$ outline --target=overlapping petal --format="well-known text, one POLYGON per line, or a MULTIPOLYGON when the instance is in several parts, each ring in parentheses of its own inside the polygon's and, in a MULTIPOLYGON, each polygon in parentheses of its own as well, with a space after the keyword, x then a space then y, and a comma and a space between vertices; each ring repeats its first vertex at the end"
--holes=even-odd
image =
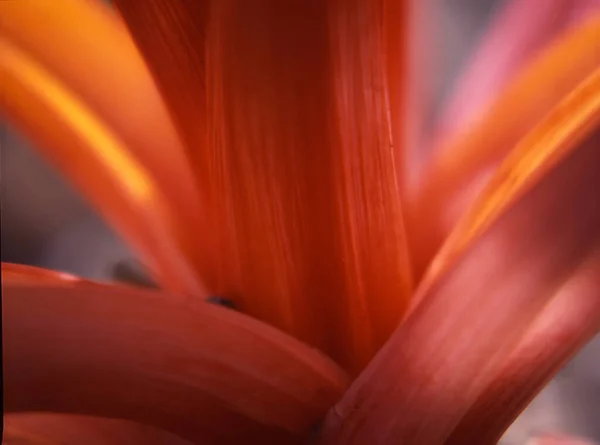
POLYGON ((441 118, 436 130, 438 141, 448 138, 477 121, 478 116, 485 112, 506 85, 534 58, 567 29, 577 26, 600 9, 600 2, 596 0, 548 0, 541 6, 537 0, 509 0, 500 6, 500 10, 495 13, 489 28, 484 34, 482 42, 470 61, 441 113, 441 118))
POLYGON ((600 329, 600 204, 593 193, 600 185, 597 167, 600 163, 600 73, 598 69, 553 111, 521 144, 512 158, 508 160, 479 202, 459 227, 418 291, 422 300, 329 415, 324 437, 324 444, 359 444, 418 443, 429 444, 494 443, 513 419, 554 372, 600 329))
POLYGON ((9 414, 4 417, 3 444, 8 445, 149 445, 191 445, 191 443, 172 434, 148 426, 125 420, 101 418, 89 416, 40 413, 21 413, 17 414, 9 414))
POLYGON ((47 284, 32 286, 4 279, 2 284, 3 300, 3 343, 4 407, 7 412, 46 411, 112 417, 132 420, 168 430, 190 440, 202 443, 237 444, 250 438, 263 443, 297 443, 340 395, 346 384, 345 375, 334 364, 306 346, 268 326, 232 311, 207 304, 186 305, 156 292, 104 285, 66 286, 47 284))
POLYGON ((407 213, 411 246, 417 276, 421 276, 435 252, 487 182, 499 163, 531 129, 543 119, 552 108, 563 99, 600 64, 600 16, 596 15, 564 35, 517 75, 494 104, 479 119, 476 125, 472 125, 461 134, 437 148, 418 191, 412 194, 407 213))
POLYGON ((205 295, 204 287, 193 262, 195 246, 184 215, 178 212, 174 202, 167 200, 158 182, 132 154, 121 138, 66 86, 32 58, 29 54, 5 39, 0 38, 0 108, 25 132, 32 135, 38 145, 62 170, 140 253, 161 284, 171 290, 198 297, 205 295))
POLYGON ((116 13, 103 2, 94 0, 58 0, 50 2, 34 0, 0 2, 0 35, 26 52, 55 77, 65 84, 109 127, 119 135, 133 155, 161 185, 161 189, 191 224, 198 224, 200 205, 191 170, 186 158, 183 147, 150 74, 124 25, 116 13))
POLYGON ((116 0, 116 4, 147 59, 188 144, 203 197, 212 221, 208 236, 215 268, 206 275, 212 292, 232 298, 243 311, 282 328, 332 355, 343 364, 356 370, 365 364, 394 328, 406 306, 412 289, 400 199, 399 152, 392 144, 385 78, 384 51, 400 58, 404 53, 403 31, 386 47, 382 41, 384 17, 382 4, 365 1, 322 1, 232 0, 208 2, 116 0))

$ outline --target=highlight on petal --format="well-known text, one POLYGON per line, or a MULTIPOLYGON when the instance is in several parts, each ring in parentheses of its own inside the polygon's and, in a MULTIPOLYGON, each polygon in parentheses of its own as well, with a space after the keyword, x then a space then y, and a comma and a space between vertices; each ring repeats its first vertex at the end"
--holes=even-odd
POLYGON ((123 140, 132 156, 145 167, 161 186, 161 190, 191 224, 198 225, 200 210, 199 196, 182 146, 162 100, 144 62, 122 22, 114 11, 102 1, 92 0, 56 0, 50 1, 20 0, 0 2, 0 37, 5 38, 31 56, 52 75, 68 86, 97 116, 123 140))
POLYGON ((193 264, 194 244, 181 213, 166 199, 155 180, 131 154, 124 142, 69 89, 22 50, 8 41, 0 38, 0 110, 21 129, 32 136, 47 156, 60 167, 75 184, 141 254, 162 285, 171 290, 200 297, 206 294, 193 264))
POLYGON ((50 413, 12 413, 4 416, 3 443, 7 445, 147 445, 191 445, 191 443, 172 434, 155 428, 129 421, 80 415, 70 415, 50 413))
POLYGON ((30 285, 43 284, 62 284, 67 285, 76 284, 80 284, 86 281, 76 276, 64 272, 60 272, 32 266, 1 262, 1 278, 3 283, 30 285))
POLYGON ((4 406, 6 413, 42 411, 118 418, 140 422, 164 429, 196 443, 238 444, 249 438, 261 443, 297 443, 324 414, 345 389, 346 377, 332 362, 306 346, 268 326, 233 311, 206 304, 184 305, 157 292, 101 285, 74 287, 56 285, 24 286, 3 283, 3 338, 4 406))
POLYGON ((538 0, 509 0, 503 4, 495 16, 465 72, 461 77, 445 107, 442 111, 437 135, 438 141, 449 137, 476 122, 477 118, 496 98, 501 91, 523 67, 566 30, 579 24, 587 18, 600 10, 600 3, 596 0, 548 0, 541 8, 538 0))
POLYGON ((478 197, 473 206, 455 227, 452 233, 438 253, 424 280, 434 281, 445 265, 451 263, 451 257, 458 254, 510 205, 516 201, 542 178, 545 174, 565 157, 570 155, 572 151, 580 143, 582 138, 600 124, 600 67, 584 80, 576 89, 554 108, 544 120, 523 138, 495 172, 493 177, 478 197))
MULTIPOLYGON (((205 274, 211 291, 231 299, 244 312, 275 325, 330 354, 349 369, 360 369, 392 332, 405 309, 412 289, 400 199, 398 149, 392 145, 383 56, 383 5, 367 1, 277 0, 226 0, 212 3, 175 0, 116 0, 116 4, 148 62, 188 145, 212 227, 205 233, 215 268, 205 274)), ((401 32, 390 50, 391 57, 403 57, 401 32)))
POLYGON ((384 57, 392 138, 396 156, 395 160, 399 168, 399 182, 402 188, 410 187, 415 181, 423 167, 426 157, 423 145, 428 125, 427 121, 432 103, 432 74, 435 70, 435 62, 439 56, 434 49, 434 17, 437 8, 432 0, 384 0, 383 27, 384 57))
POLYGON ((418 191, 412 190, 407 212, 410 238, 417 278, 421 276, 432 257, 450 231, 487 182, 497 165, 533 127, 537 125, 543 118, 600 64, 600 16, 596 15, 563 36, 521 72, 477 123, 436 150, 429 167, 423 176, 424 182, 418 191))
POLYGON ((600 70, 596 70, 561 106, 555 109, 520 148, 520 155, 508 160, 482 199, 456 230, 461 234, 450 238, 437 267, 432 269, 418 291, 420 302, 328 416, 322 444, 394 444, 398 443, 457 444, 469 443, 494 444, 506 428, 555 371, 600 329, 600 204, 594 192, 600 185, 597 168, 600 163, 600 70), (494 191, 504 197, 493 201, 494 191), (475 225, 472 221, 485 221, 485 225, 475 225), (459 243, 467 232, 467 242, 459 243))

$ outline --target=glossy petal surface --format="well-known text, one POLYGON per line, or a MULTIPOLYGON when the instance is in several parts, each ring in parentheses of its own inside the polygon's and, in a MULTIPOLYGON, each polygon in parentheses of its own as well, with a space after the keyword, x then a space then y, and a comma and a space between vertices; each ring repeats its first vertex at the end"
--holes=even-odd
POLYGON ((450 240, 419 289, 420 302, 406 320, 328 416, 323 444, 386 444, 405 443, 434 444, 493 443, 550 376, 600 328, 600 205, 594 192, 600 185, 597 167, 600 163, 600 71, 596 71, 553 111, 499 171, 484 195, 450 240))
POLYGON ((408 212, 410 240, 417 277, 422 276, 429 262, 448 234, 488 181, 495 168, 523 137, 545 117, 551 109, 567 96, 571 91, 600 65, 600 16, 596 15, 558 40, 520 73, 476 124, 438 148, 429 168, 423 176, 425 180, 419 192, 412 196, 408 212))
POLYGON ((139 252, 162 285, 168 289, 197 297, 205 296, 204 287, 193 265, 194 244, 186 227, 188 223, 175 207, 176 203, 167 200, 156 180, 131 153, 125 143, 76 95, 28 54, 5 39, 0 39, 0 82, 2 89, 0 96, 0 109, 24 132, 32 135, 46 156, 57 165, 139 252))
POLYGON ((28 413, 24 414, 9 414, 4 417, 4 423, 3 444, 8 445, 148 445, 191 445, 191 443, 166 432, 130 421, 93 417, 89 416, 39 413, 28 413))
POLYGON ((386 91, 385 50, 393 57, 404 57, 404 25, 399 23, 396 38, 383 44, 383 4, 361 0, 329 1, 230 0, 209 2, 116 0, 116 4, 147 59, 188 144, 213 229, 207 231, 213 261, 205 273, 211 292, 233 299, 243 311, 282 328, 326 352, 354 371, 363 366, 390 334, 405 309, 412 289, 400 199, 398 150, 392 143, 386 91))
POLYGON ((101 1, 91 0, 58 0, 52 1, 20 0, 0 2, 0 35, 29 54, 51 74, 69 86, 70 90, 77 96, 124 141, 131 153, 161 185, 163 191, 191 223, 197 223, 200 212, 200 204, 193 177, 182 146, 161 98, 144 62, 122 22, 113 10, 101 1))
POLYGON ((481 43, 455 87, 442 115, 438 130, 438 138, 447 138, 475 123, 479 115, 484 113, 511 80, 534 58, 564 32, 578 25, 590 16, 600 11, 600 2, 596 0, 549 0, 541 7, 537 0, 510 0, 500 5, 482 39, 481 43))
POLYGON ((76 276, 66 273, 25 265, 2 262, 1 267, 1 273, 2 279, 14 284, 22 283, 24 285, 49 284, 56 284, 73 285, 82 284, 86 281, 76 276))
POLYGON ((272 328, 232 311, 207 304, 185 305, 156 292, 101 285, 70 287, 55 285, 25 286, 3 281, 3 327, 4 407, 7 412, 46 411, 114 417, 137 421, 170 431, 193 442, 223 444, 238 444, 250 438, 262 443, 297 443, 341 394, 346 383, 344 374, 328 360, 304 345, 272 328))

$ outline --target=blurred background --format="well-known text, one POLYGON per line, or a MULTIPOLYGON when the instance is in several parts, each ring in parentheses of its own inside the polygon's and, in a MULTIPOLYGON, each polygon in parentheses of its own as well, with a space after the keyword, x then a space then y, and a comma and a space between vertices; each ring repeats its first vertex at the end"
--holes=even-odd
MULTIPOLYGON (((1 257, 2 261, 29 264, 60 270, 99 280, 113 280, 119 278, 119 266, 126 262, 135 270, 135 258, 116 234, 111 231, 94 211, 61 177, 57 172, 40 157, 26 139, 0 120, 0 149, 1 257)), ((600 374, 600 339, 597 338, 570 363, 550 384, 506 434, 501 443, 505 445, 524 444, 531 435, 552 431, 558 431, 589 437, 600 443, 600 374)), ((441 102, 475 47, 493 12, 502 5, 502 0, 433 0, 438 12, 433 43, 438 46, 436 68, 433 77, 434 105, 441 102)))

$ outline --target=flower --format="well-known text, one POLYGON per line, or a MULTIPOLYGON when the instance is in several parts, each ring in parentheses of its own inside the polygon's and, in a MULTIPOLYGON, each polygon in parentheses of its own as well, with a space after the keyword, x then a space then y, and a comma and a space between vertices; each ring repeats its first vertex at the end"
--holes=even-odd
POLYGON ((116 0, 119 15, 94 0, 18 1, 0 2, 0 108, 16 126, 27 132, 139 253, 163 290, 156 291, 96 283, 24 266, 3 264, 4 400, 8 413, 51 412, 69 415, 13 414, 8 429, 14 440, 40 441, 43 437, 89 443, 179 443, 165 430, 195 443, 301 443, 310 439, 324 444, 492 444, 554 372, 597 332, 600 322, 600 209, 593 190, 599 185, 600 145, 600 19, 591 1, 551 1, 543 12, 534 0, 513 0, 499 16, 436 126, 426 123, 425 71, 416 61, 422 35, 425 4, 406 0, 204 0, 116 0), (205 302, 212 294, 234 301, 237 311, 205 302))

